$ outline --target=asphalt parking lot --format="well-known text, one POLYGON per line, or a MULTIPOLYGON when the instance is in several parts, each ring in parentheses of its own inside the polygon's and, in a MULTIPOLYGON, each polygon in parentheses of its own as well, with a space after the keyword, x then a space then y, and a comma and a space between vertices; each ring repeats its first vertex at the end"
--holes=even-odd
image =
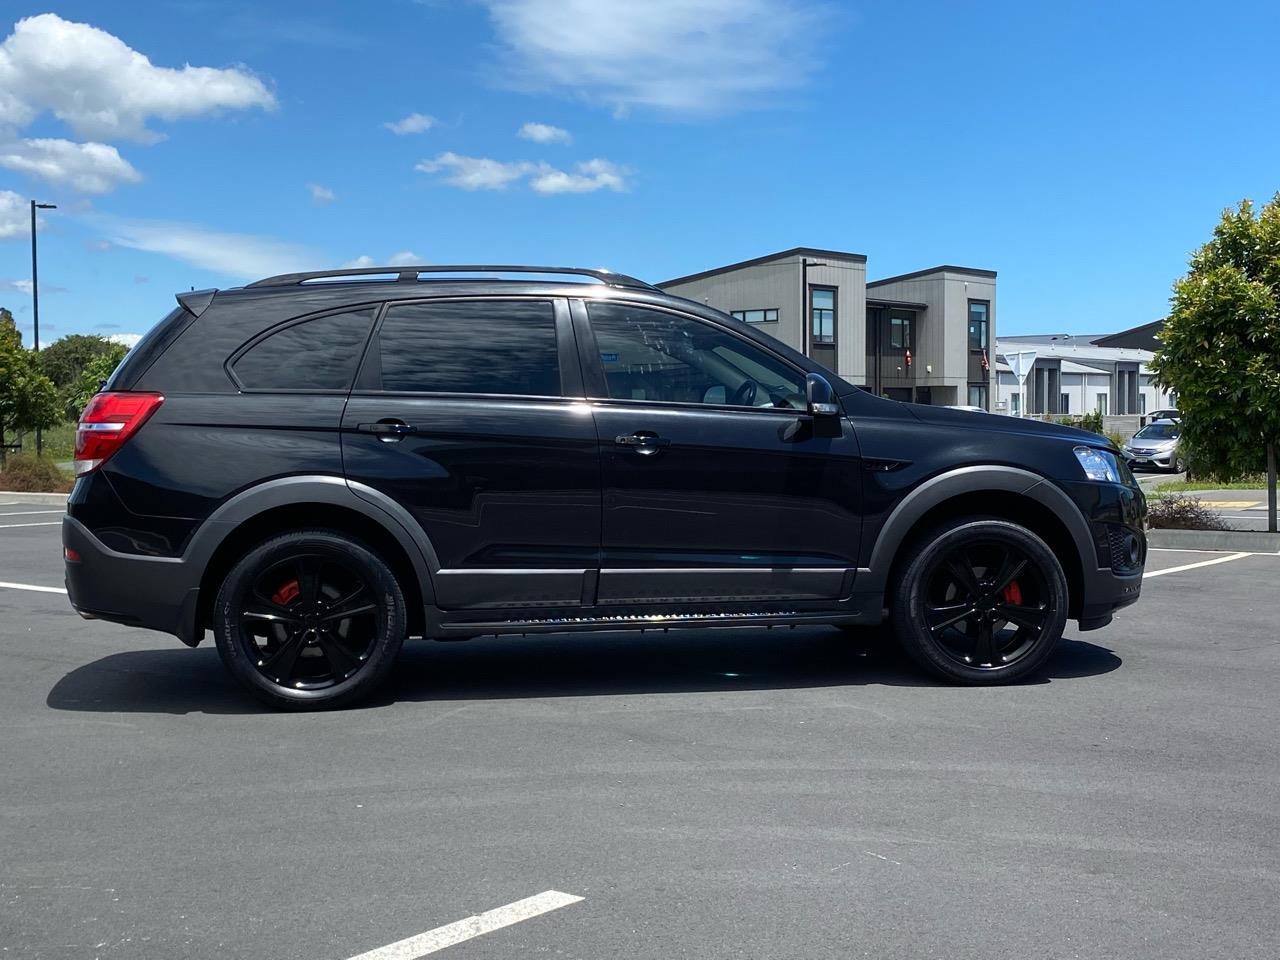
POLYGON ((1080 635, 1074 628, 1037 681, 1007 688, 955 689, 925 680, 872 634, 852 645, 831 630, 684 632, 410 644, 388 694, 362 710, 290 716, 264 712, 233 688, 209 642, 193 652, 169 637, 76 618, 62 594, 56 509, 6 504, 0 495, 0 730, 0 956, 40 958, 271 958, 407 960, 435 947, 446 960, 539 956, 573 958, 1275 958, 1280 937, 1280 632, 1280 556, 1154 551, 1142 601, 1103 630, 1080 635))

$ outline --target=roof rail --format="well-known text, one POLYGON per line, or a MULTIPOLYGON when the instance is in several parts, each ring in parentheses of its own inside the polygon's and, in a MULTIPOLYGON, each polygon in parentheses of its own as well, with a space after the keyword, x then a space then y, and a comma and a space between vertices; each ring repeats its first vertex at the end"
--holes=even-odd
POLYGON ((527 273, 580 275, 593 277, 601 282, 612 286, 643 289, 657 291, 657 287, 636 278, 602 269, 517 265, 398 265, 381 267, 374 266, 282 274, 258 280, 246 286, 250 288, 295 285, 311 280, 333 278, 369 276, 380 274, 397 274, 397 282, 417 282, 421 273, 527 273))

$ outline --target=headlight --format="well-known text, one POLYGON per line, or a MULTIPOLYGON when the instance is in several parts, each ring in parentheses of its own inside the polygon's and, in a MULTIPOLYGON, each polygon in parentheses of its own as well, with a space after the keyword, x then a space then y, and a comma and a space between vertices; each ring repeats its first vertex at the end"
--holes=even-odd
POLYGON ((1076 446, 1073 452, 1080 463, 1086 475, 1091 479, 1096 481, 1117 483, 1122 482, 1121 471, 1115 454, 1107 450, 1086 446, 1076 446))

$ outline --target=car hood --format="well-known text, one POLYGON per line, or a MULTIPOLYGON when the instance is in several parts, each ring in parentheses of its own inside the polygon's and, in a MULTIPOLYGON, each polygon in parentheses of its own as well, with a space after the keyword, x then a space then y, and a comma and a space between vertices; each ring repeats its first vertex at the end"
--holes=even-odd
POLYGON ((949 409, 945 407, 908 403, 901 404, 920 422, 1018 435, 1043 437, 1052 436, 1067 441, 1105 447, 1111 445, 1107 437, 1067 425, 1027 418, 949 409))
POLYGON ((1146 439, 1132 438, 1124 445, 1131 448, 1136 447, 1144 448, 1161 449, 1170 448, 1176 446, 1178 442, 1178 438, 1168 439, 1146 439))

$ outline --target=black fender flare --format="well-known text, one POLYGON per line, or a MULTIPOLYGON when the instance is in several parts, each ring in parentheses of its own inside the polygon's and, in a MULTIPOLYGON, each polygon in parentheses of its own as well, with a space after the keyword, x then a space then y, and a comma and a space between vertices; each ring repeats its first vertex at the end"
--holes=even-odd
MULTIPOLYGON (((335 476, 303 475, 272 479, 245 489, 219 506, 201 526, 184 552, 183 560, 191 563, 195 569, 204 570, 220 545, 242 524, 272 509, 304 502, 338 506, 357 512, 377 524, 398 542, 414 568, 425 604, 434 604, 433 574, 440 568, 437 554, 425 532, 402 505, 376 489, 335 476)), ((317 524, 323 525, 323 517, 317 517, 317 524)))
POLYGON ((1086 576, 1097 567, 1096 553, 1089 525, 1079 507, 1065 492, 1042 476, 1021 468, 996 465, 976 465, 957 468, 932 477, 909 492, 890 513, 877 535, 867 567, 859 570, 855 582, 855 592, 861 598, 878 597, 877 618, 888 587, 888 577, 895 558, 913 527, 929 511, 949 500, 962 495, 987 492, 1017 494, 1035 501, 1053 513, 1063 524, 1074 542, 1082 571, 1086 576))

